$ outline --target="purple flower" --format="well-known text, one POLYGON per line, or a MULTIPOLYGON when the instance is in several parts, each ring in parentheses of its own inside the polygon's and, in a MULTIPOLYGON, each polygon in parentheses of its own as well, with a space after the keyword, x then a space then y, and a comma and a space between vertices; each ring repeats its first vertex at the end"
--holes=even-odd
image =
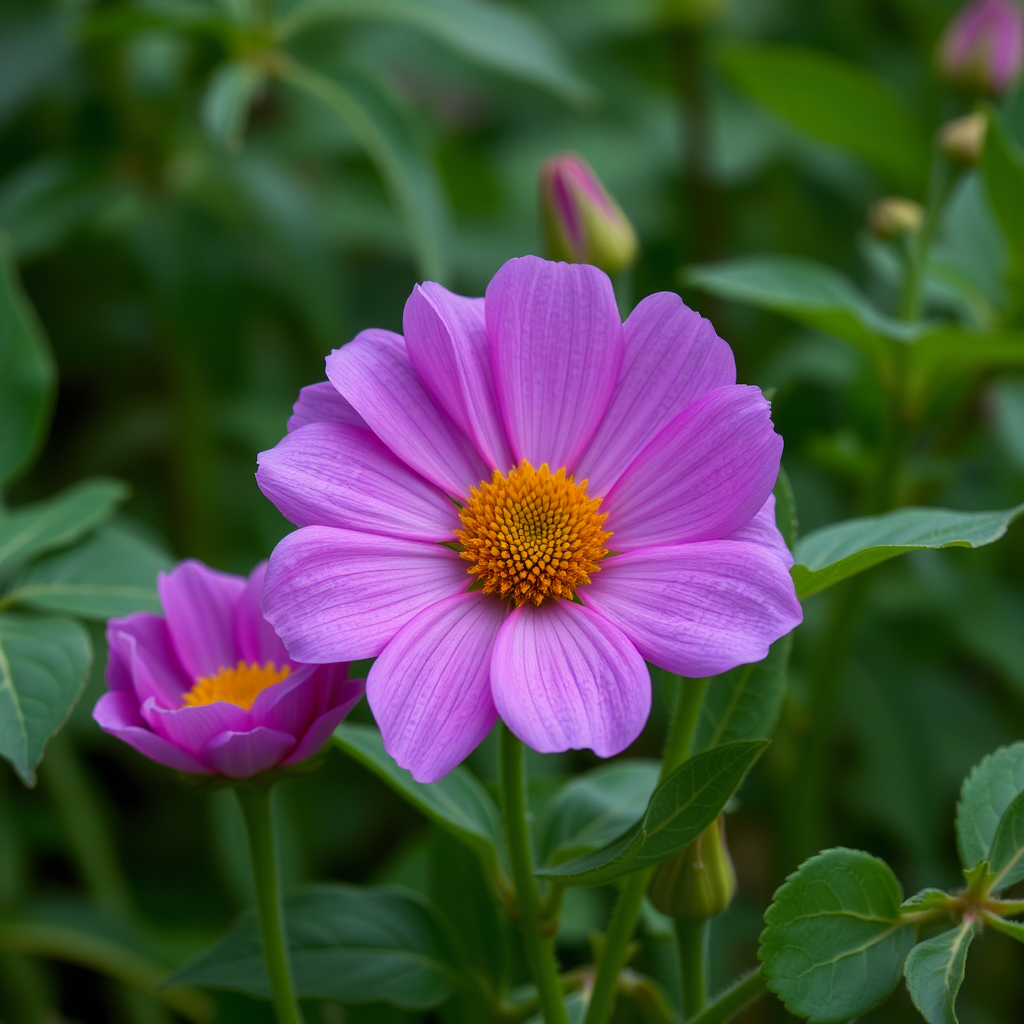
POLYGON ((293 660, 260 612, 259 603, 267 563, 257 566, 248 579, 222 573, 189 559, 157 579, 165 617, 142 611, 108 623, 109 658, 105 676, 110 690, 100 698, 92 714, 102 729, 120 738, 151 759, 185 772, 247 778, 277 766, 295 764, 315 754, 363 693, 364 682, 347 680, 347 664, 302 664, 293 660))
POLYGON ((944 75, 952 81, 988 92, 1003 93, 1018 80, 1024 60, 1024 13, 1013 0, 975 0, 963 8, 949 25, 943 36, 939 50, 939 61, 944 75))
POLYGON ((514 733, 539 752, 586 747, 607 758, 634 741, 648 718, 652 691, 645 659, 680 675, 701 677, 764 658, 770 645, 803 618, 788 571, 792 559, 775 525, 772 493, 783 447, 759 389, 735 385, 734 356, 710 324, 669 292, 648 296, 622 325, 608 277, 595 268, 524 257, 504 264, 481 299, 462 298, 431 282, 415 288, 404 309, 404 336, 367 329, 327 359, 329 382, 302 389, 290 434, 259 458, 258 482, 265 493, 299 529, 279 543, 269 562, 262 608, 294 657, 315 663, 376 657, 367 682, 367 695, 389 753, 421 782, 440 779, 478 745, 500 716, 514 733))

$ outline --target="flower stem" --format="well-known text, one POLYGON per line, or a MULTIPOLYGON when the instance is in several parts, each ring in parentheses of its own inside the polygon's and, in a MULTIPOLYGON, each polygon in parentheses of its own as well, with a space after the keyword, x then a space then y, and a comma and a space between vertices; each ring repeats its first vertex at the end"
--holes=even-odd
POLYGON ((710 928, 710 919, 693 921, 681 919, 675 919, 675 927, 682 984, 682 993, 684 1020, 688 1020, 703 1011, 707 1004, 707 953, 710 928))
POLYGON ((234 789, 245 822, 249 845, 257 912, 272 1001, 279 1024, 302 1024, 302 1018, 295 998, 290 963, 283 926, 283 919, 270 788, 242 784, 234 789))
POLYGON ((726 1024, 768 991, 760 968, 748 974, 722 993, 704 1010, 692 1018, 687 1018, 687 1024, 726 1024))
POLYGON ((568 1024, 553 938, 542 933, 540 917, 540 900, 536 883, 528 830, 522 743, 502 724, 500 728, 500 755, 502 803, 510 861, 520 916, 521 930, 527 961, 538 992, 544 1024, 568 1024))
POLYGON ((680 688, 666 740, 659 782, 663 782, 671 772, 689 759, 709 679, 684 679, 678 676, 670 675, 680 688))

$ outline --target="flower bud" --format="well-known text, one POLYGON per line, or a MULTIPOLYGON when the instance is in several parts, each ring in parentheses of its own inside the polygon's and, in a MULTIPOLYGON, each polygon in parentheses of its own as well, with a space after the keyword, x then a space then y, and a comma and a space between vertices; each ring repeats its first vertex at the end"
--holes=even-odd
POLYGON ((647 896, 655 908, 668 916, 690 920, 702 920, 719 915, 728 907, 736 889, 736 877, 726 844, 724 814, 720 816, 690 845, 659 864, 648 885, 647 896))
POLYGON ((882 239, 894 239, 903 237, 917 232, 923 224, 924 211, 921 205, 911 199, 900 197, 885 197, 872 204, 868 214, 868 225, 873 234, 882 239))
POLYGON ((541 193, 548 256, 552 259, 598 266, 609 274, 613 274, 629 266, 635 260, 638 244, 633 227, 583 158, 570 152, 553 157, 543 164, 540 177, 541 193))
POLYGON ((951 82, 986 93, 1003 94, 1018 80, 1024 63, 1024 11, 1012 0, 973 0, 957 14, 944 33, 938 52, 939 66, 944 76, 951 82))
POLYGON ((988 127, 988 116, 980 111, 948 122, 940 129, 939 136, 940 146, 950 159, 959 163, 973 165, 979 161, 988 127))

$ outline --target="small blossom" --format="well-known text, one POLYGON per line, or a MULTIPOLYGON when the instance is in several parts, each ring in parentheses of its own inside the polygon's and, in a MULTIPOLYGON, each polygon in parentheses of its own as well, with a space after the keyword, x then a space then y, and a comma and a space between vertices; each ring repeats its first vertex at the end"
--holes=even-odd
POLYGON ((902 197, 884 197, 873 204, 868 213, 868 224, 873 234, 880 238, 893 239, 916 233, 921 228, 924 218, 924 210, 920 204, 910 199, 902 197))
POLYGON ((1007 91, 1019 78, 1024 60, 1024 13, 1014 0, 974 0, 963 7, 944 33, 938 53, 940 69, 949 81, 988 93, 1000 94, 1007 91))

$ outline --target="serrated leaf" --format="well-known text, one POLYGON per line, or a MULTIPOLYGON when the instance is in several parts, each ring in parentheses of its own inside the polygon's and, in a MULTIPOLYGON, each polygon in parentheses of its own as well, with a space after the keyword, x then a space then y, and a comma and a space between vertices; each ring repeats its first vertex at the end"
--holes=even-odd
POLYGON ((1001 817, 992 842, 991 851, 988 859, 991 872, 994 877, 992 883, 992 892, 997 893, 1024 879, 1024 792, 1021 792, 1008 806, 1001 817))
POLYGON ((252 103, 266 85, 266 75, 264 70, 254 65, 242 62, 229 62, 218 68, 214 74, 203 97, 202 106, 203 123, 210 138, 230 152, 236 152, 241 149, 252 103))
POLYGON ((1010 523, 1024 511, 1024 504, 1010 509, 988 512, 964 512, 933 508, 904 508, 881 515, 860 518, 834 524, 812 532, 799 540, 794 551, 795 563, 792 572, 798 596, 802 599, 889 559, 910 551, 951 547, 977 548, 994 542, 1004 535, 1010 523))
POLYGON ((88 635, 78 623, 65 619, 0 613, 0 754, 10 762, 26 785, 34 786, 36 768, 42 759, 46 744, 65 722, 85 685, 91 660, 91 648, 88 635))
POLYGON ((83 542, 70 550, 57 552, 34 562, 16 578, 10 591, 0 599, 0 608, 13 605, 101 620, 125 616, 136 611, 162 612, 156 588, 157 574, 169 568, 172 562, 169 556, 142 539, 115 527, 102 527, 83 542))
POLYGON ((995 110, 990 110, 981 164, 986 193, 992 210, 1007 242, 1018 272, 1024 270, 1024 156, 1008 134, 1002 117, 995 110))
MULTIPOLYGON (((346 1003, 385 1001, 410 1009, 425 1009, 441 1003, 451 991, 451 976, 443 955, 443 941, 428 902, 412 892, 383 888, 360 888, 344 885, 314 885, 294 891, 284 899, 283 907, 296 993, 302 998, 331 999, 346 1003)), ((256 916, 249 911, 215 945, 178 970, 167 983, 226 989, 268 999, 270 992, 256 916)))
POLYGON ((671 773, 653 794, 645 813, 637 824, 598 850, 555 866, 539 869, 537 874, 565 885, 593 886, 602 885, 619 877, 654 865, 690 843, 716 818, 767 745, 766 741, 750 741, 720 746, 696 755, 671 773))
POLYGON ((900 921, 901 892, 898 880, 885 863, 867 853, 839 848, 819 854, 804 863, 779 889, 765 915, 766 928, 762 934, 759 953, 768 987, 780 997, 790 1012, 818 1024, 837 1024, 866 1013, 888 996, 899 982, 905 959, 915 940, 917 929, 900 921))
POLYGON ((988 858, 1000 820, 1017 795, 1024 791, 1024 740, 998 750, 984 758, 970 773, 963 783, 957 808, 956 819, 957 845, 963 867, 969 869, 988 858))
POLYGON ((915 946, 907 957, 904 970, 908 991, 914 1004, 929 1024, 957 1024, 955 1001, 963 980, 968 949, 976 933, 976 923, 972 920, 965 920, 960 926, 945 932, 915 946))

